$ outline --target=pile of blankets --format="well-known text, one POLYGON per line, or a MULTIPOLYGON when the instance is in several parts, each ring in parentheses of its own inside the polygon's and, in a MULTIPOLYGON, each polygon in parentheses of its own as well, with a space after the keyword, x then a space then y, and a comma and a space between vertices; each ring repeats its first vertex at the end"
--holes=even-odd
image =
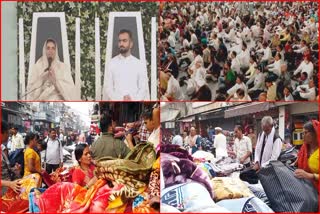
POLYGON ((243 166, 228 158, 217 161, 212 155, 202 151, 194 157, 189 154, 188 151, 177 145, 167 144, 161 146, 161 170, 162 174, 161 197, 161 212, 218 212, 222 213, 235 212, 273 212, 264 201, 260 200, 261 191, 256 195, 257 191, 253 191, 252 187, 249 188, 247 184, 236 177, 226 177, 232 172, 242 169, 243 166))
MULTIPOLYGON (((145 213, 156 213, 160 211, 160 157, 156 153, 151 143, 140 143, 123 159, 113 159, 106 157, 97 161, 95 174, 99 180, 88 189, 72 182, 65 182, 56 174, 47 177, 52 183, 48 189, 39 188, 41 181, 39 174, 32 174, 22 182, 23 192, 19 195, 15 194, 11 189, 1 200, 8 202, 2 210, 6 212, 25 212, 25 211, 46 213, 86 213, 90 212, 97 213, 111 213, 115 212, 126 213, 130 212, 145 213), (23 209, 21 207, 13 207, 12 204, 19 198, 19 203, 23 205, 23 209)), ((63 169, 59 169, 56 173, 60 174, 63 169)))

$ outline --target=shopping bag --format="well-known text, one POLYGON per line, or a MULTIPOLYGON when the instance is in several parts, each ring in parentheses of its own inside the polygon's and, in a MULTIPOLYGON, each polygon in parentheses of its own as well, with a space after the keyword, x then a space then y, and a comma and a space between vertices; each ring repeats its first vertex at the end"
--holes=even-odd
POLYGON ((244 170, 240 171, 240 179, 243 181, 245 181, 249 183, 250 184, 257 184, 258 182, 258 177, 256 172, 257 171, 253 169, 249 167, 250 168, 245 168, 244 170))
POLYGON ((311 181, 304 179, 299 179, 294 176, 293 170, 279 161, 271 161, 269 165, 265 168, 263 168, 259 171, 258 176, 271 204, 271 208, 276 212, 318 212, 318 192, 314 187, 311 181))

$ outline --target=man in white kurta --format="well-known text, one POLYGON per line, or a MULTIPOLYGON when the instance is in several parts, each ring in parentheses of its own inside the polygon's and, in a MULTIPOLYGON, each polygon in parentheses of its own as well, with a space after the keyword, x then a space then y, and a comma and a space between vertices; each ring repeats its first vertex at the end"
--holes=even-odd
POLYGON ((162 71, 160 73, 160 78, 166 83, 167 83, 166 91, 162 98, 160 99, 165 100, 171 101, 178 100, 183 100, 184 98, 184 96, 181 88, 178 81, 177 81, 171 73, 166 73, 162 71))
POLYGON ((118 45, 120 54, 111 59, 108 65, 105 75, 104 79, 104 83, 103 100, 122 100, 126 101, 135 100, 135 101, 150 100, 149 94, 149 90, 147 73, 146 64, 132 55, 131 56, 131 51, 133 47, 132 33, 128 30, 121 30, 118 35, 119 36, 118 45))
POLYGON ((227 151, 227 141, 226 136, 222 133, 222 129, 220 127, 216 127, 215 130, 216 134, 214 140, 214 146, 216 150, 216 158, 219 159, 223 158, 228 156, 227 151))

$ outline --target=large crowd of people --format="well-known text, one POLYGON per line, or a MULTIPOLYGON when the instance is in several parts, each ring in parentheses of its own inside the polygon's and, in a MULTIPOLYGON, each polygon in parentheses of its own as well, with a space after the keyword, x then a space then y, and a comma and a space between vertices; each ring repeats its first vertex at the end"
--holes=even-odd
MULTIPOLYGON (((102 110, 99 124, 101 132, 92 142, 88 143, 84 135, 78 136, 70 143, 60 141, 59 135, 55 129, 50 130, 46 139, 37 134, 30 132, 23 136, 17 132, 17 128, 10 128, 6 122, 2 121, 1 131, 2 139, 2 177, 1 181, 2 187, 2 202, 1 211, 6 212, 105 212, 159 212, 160 196, 159 152, 160 132, 160 111, 158 106, 148 108, 141 114, 141 120, 131 123, 127 123, 122 126, 117 126, 112 112, 102 110), (71 164, 66 164, 64 150, 73 147, 71 164), (8 147, 8 139, 10 139, 10 151, 8 147)), ((62 135, 61 139, 65 139, 62 135)))
POLYGON ((160 38, 158 42, 161 96, 161 100, 195 100, 208 101, 212 100, 221 101, 276 101, 280 100, 289 101, 304 100, 313 101, 317 99, 318 69, 318 2, 274 2, 270 3, 228 2, 217 2, 197 3, 189 2, 187 3, 163 3, 160 7, 160 17, 159 26, 160 38))

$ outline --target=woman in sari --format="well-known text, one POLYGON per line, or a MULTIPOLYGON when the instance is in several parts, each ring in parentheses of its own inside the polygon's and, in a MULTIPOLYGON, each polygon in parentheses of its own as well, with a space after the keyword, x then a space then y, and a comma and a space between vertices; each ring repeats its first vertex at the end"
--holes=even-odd
POLYGON ((97 180, 97 179, 94 175, 94 171, 95 167, 92 162, 92 158, 90 153, 89 146, 85 144, 78 144, 75 149, 75 157, 79 164, 79 166, 75 168, 72 174, 72 182, 84 187, 88 188, 94 184, 97 180))
POLYGON ((41 159, 39 155, 36 151, 37 147, 37 138, 36 134, 32 133, 30 133, 26 136, 25 141, 26 149, 24 153, 24 177, 29 175, 33 173, 38 173, 40 176, 42 172, 41 167, 41 159))
POLYGON ((72 175, 72 182, 58 182, 49 187, 42 195, 35 200, 35 204, 39 207, 40 212, 77 212, 82 213, 87 211, 90 207, 96 193, 106 182, 103 180, 97 180, 93 173, 95 168, 91 161, 92 161, 88 145, 84 144, 78 144, 75 149, 75 157, 79 164, 80 165, 70 171, 72 175))
POLYGON ((301 178, 312 180, 316 188, 318 188, 319 168, 319 148, 318 144, 320 136, 318 132, 319 130, 319 121, 313 120, 306 123, 303 128, 304 128, 304 143, 301 148, 298 154, 297 165, 298 163, 298 169, 294 172, 296 177, 303 179, 301 178))

